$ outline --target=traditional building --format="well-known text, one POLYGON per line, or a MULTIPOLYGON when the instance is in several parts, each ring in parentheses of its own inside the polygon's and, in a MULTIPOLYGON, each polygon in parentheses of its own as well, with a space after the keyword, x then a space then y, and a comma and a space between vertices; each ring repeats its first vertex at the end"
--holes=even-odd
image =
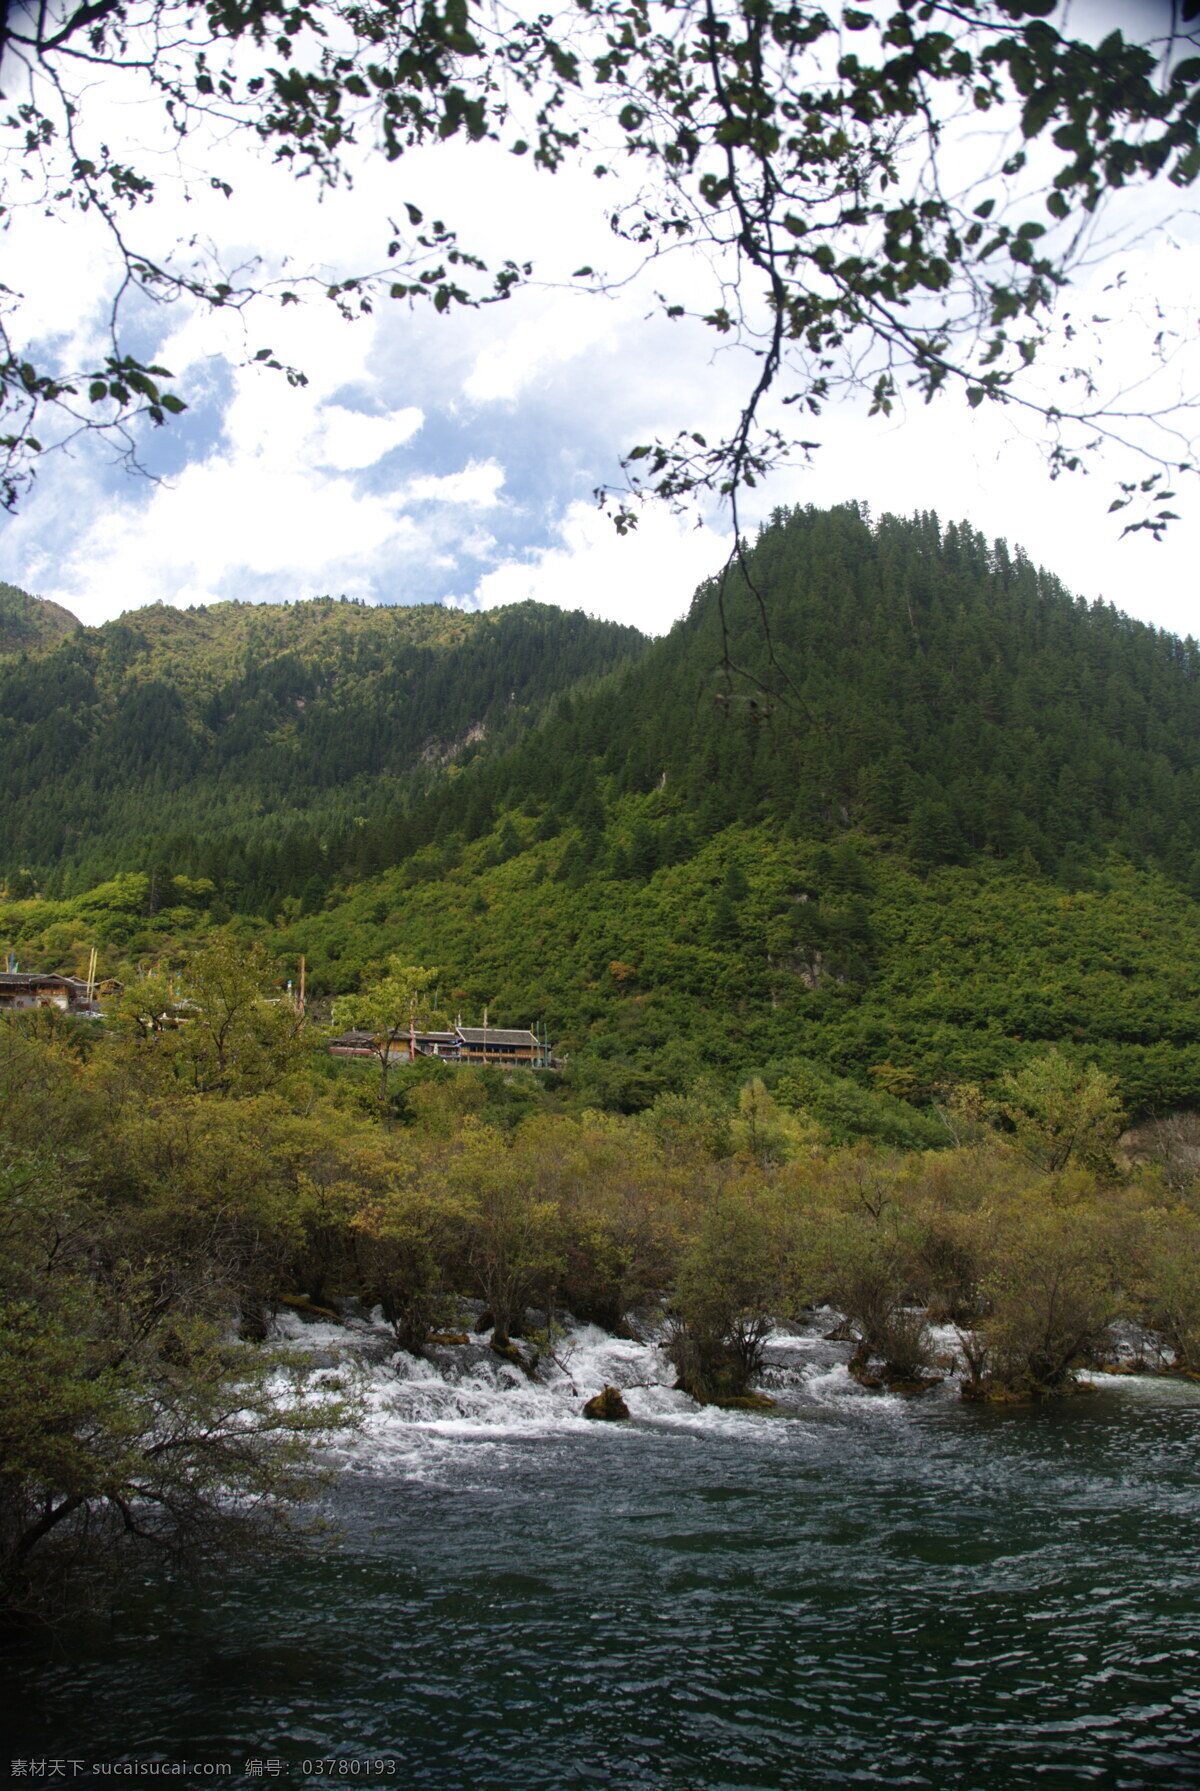
POLYGON ((548 1063, 549 1051, 531 1030, 522 1029, 467 1028, 458 1025, 455 1030, 460 1042, 459 1060, 470 1064, 523 1064, 530 1067, 548 1067, 542 1061, 543 1050, 548 1063))
POLYGON ((94 985, 82 978, 56 973, 7 971, 0 974, 0 1013, 49 1008, 86 1016, 97 1016, 102 1012, 94 993, 94 985))
MULTIPOLYGON (((433 1057, 459 1064, 510 1067, 550 1068, 558 1066, 551 1054, 548 1042, 529 1029, 473 1028, 457 1024, 452 1031, 413 1031, 400 1034, 391 1044, 387 1054, 390 1061, 433 1057)), ((332 1055, 347 1057, 369 1057, 378 1055, 375 1036, 369 1032, 351 1029, 333 1040, 328 1047, 332 1055)))

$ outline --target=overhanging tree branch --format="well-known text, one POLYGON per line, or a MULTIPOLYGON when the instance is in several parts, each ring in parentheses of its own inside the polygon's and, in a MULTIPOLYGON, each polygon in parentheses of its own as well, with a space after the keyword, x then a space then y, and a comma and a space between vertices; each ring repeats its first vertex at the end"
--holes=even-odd
MULTIPOLYGON (((1064 293, 1082 269, 1105 201, 1135 185, 1187 189, 1200 173, 1200 55, 1181 17, 1160 43, 1130 42, 1117 30, 1096 44, 1060 29, 1050 0, 888 0, 829 14, 811 0, 577 0, 532 20, 479 0, 212 0, 197 12, 179 0, 94 0, 76 7, 41 1, 4 17, 0 71, 11 108, 3 124, 1 207, 91 211, 103 220, 122 274, 105 356, 87 371, 59 367, 22 340, 12 311, 0 350, 0 499, 12 508, 47 450, 98 432, 131 462, 144 425, 163 426, 187 404, 164 370, 129 353, 122 322, 127 298, 241 311, 263 298, 286 304, 318 290, 346 316, 366 315, 384 297, 445 312, 507 298, 533 271, 515 254, 493 270, 411 202, 402 229, 388 229, 387 268, 319 273, 286 284, 264 267, 227 271, 191 244, 166 254, 143 251, 129 222, 163 196, 163 178, 133 146, 98 142, 88 81, 105 69, 156 102, 166 144, 196 142, 214 153, 201 181, 228 195, 234 182, 220 164, 220 132, 236 131, 285 168, 337 189, 368 152, 394 163, 415 147, 452 141, 503 146, 551 171, 597 150, 642 181, 638 200, 614 208, 613 227, 648 258, 703 256, 718 296, 701 318, 722 343, 752 357, 745 395, 728 432, 713 442, 694 429, 628 451, 626 494, 680 502, 702 493, 729 500, 814 441, 785 422, 786 405, 813 419, 846 393, 866 393, 873 412, 887 416, 907 388, 925 401, 958 387, 971 405, 1012 404, 1040 423, 1052 473, 1082 466, 1100 442, 1121 440, 1158 475, 1195 466, 1186 427, 1178 454, 1157 455, 1096 388, 1093 367, 1069 369, 1052 402, 1040 382, 1064 293), (978 153, 982 130, 1003 146, 985 162, 978 153), (963 179, 947 179, 948 157, 968 163, 963 179)), ((1129 524, 1161 532, 1171 513, 1152 501, 1129 524)), ((247 356, 298 381, 304 374, 261 348, 247 356)), ((1121 503, 1149 494, 1143 475, 1125 482, 1121 503)), ((622 500, 616 526, 634 527, 637 510, 622 500)), ((663 292, 665 314, 683 316, 688 305, 663 292)))

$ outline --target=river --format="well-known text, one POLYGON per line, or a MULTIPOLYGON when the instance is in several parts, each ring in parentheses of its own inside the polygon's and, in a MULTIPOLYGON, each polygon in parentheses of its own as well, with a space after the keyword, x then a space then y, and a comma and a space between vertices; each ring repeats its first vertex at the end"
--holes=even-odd
MULTIPOLYGON (((817 1318, 804 1334, 774 1337, 765 1381, 780 1405, 767 1415, 702 1410, 663 1384, 632 1389, 630 1423, 587 1423, 579 1401, 602 1384, 666 1380, 657 1351, 580 1327, 548 1385, 534 1386, 478 1350, 444 1352, 440 1369, 404 1358, 368 1368, 369 1419, 361 1433, 340 1441, 327 1540, 308 1556, 225 1576, 205 1586, 147 1581, 101 1630, 68 1636, 8 1664, 17 1692, 7 1752, 22 1763, 68 1762, 62 1782, 112 1782, 107 1762, 191 1763, 175 1780, 233 1785, 372 1783, 445 1791, 813 1791, 842 1784, 950 1788, 1200 1786, 1200 1390, 1180 1382, 1132 1377, 1103 1383, 1093 1397, 1020 1410, 964 1407, 950 1385, 910 1401, 857 1388, 817 1318)), ((332 1329, 304 1334, 328 1374, 345 1340, 332 1329)))

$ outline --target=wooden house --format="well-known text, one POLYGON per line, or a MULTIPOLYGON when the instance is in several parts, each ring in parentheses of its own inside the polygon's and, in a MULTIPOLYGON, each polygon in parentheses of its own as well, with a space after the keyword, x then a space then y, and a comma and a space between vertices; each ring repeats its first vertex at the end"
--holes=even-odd
POLYGON ((94 995, 94 986, 85 979, 57 973, 8 971, 0 973, 0 1013, 25 1011, 41 1008, 52 1008, 76 1014, 98 1016, 102 1010, 94 995))
MULTIPOLYGON (((548 1043, 531 1030, 486 1027, 472 1028, 458 1024, 450 1031, 412 1031, 400 1034, 392 1041, 387 1053, 389 1061, 434 1057, 451 1063, 482 1066, 546 1068, 556 1067, 548 1043)), ((375 1035, 368 1032, 351 1029, 333 1040, 328 1047, 331 1054, 344 1057, 370 1057, 379 1055, 375 1035)))

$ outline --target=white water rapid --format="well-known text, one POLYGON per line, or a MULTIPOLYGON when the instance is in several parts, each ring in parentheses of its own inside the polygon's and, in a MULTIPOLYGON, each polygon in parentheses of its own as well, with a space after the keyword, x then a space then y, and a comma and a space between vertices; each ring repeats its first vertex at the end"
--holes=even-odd
POLYGON ((314 1390, 344 1388, 362 1400, 363 1422, 337 1438, 334 1455, 346 1467, 426 1476, 449 1447, 591 1430, 596 1422, 583 1416, 584 1403, 608 1385, 620 1389, 635 1426, 732 1432, 751 1428, 761 1437, 783 1416, 800 1419, 853 1405, 858 1413, 896 1414, 904 1404, 898 1397, 860 1388, 846 1372, 850 1346, 825 1339, 840 1317, 829 1308, 812 1312, 806 1325, 777 1329, 768 1339, 758 1386, 776 1402, 775 1412, 732 1411, 701 1405, 674 1387, 675 1373, 658 1343, 617 1337, 592 1324, 568 1321, 556 1336, 552 1355, 541 1354, 534 1379, 492 1350, 488 1333, 461 1344, 434 1344, 422 1359, 398 1350, 378 1308, 368 1317, 346 1317, 341 1323, 313 1322, 286 1311, 275 1320, 274 1336, 310 1361, 309 1377, 314 1390))

